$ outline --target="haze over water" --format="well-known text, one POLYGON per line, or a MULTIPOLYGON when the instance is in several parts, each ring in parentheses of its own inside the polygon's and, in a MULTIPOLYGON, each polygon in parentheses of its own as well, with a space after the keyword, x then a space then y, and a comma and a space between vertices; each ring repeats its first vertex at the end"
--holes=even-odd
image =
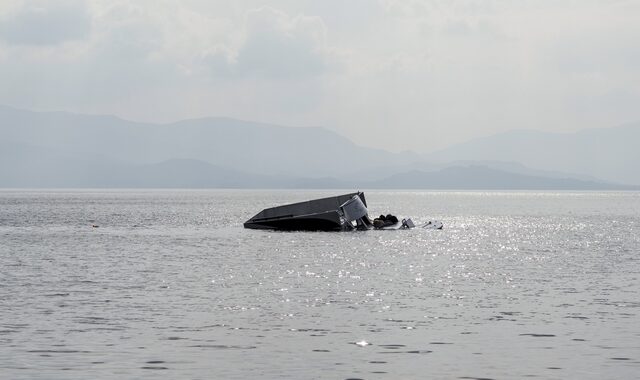
POLYGON ((158 378, 280 378, 385 379, 460 378, 631 379, 640 374, 640 194, 636 192, 606 193, 584 192, 365 192, 372 216, 390 212, 420 222, 435 218, 444 222, 444 230, 374 231, 346 233, 283 233, 242 229, 243 222, 265 207, 340 193, 336 191, 98 191, 36 191, 4 190, 0 192, 0 377, 13 379, 158 378))

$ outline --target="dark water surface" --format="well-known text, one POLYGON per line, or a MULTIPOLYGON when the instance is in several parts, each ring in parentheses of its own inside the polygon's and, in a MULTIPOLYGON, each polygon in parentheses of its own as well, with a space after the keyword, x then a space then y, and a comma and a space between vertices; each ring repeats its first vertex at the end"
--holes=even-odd
POLYGON ((366 192, 372 215, 390 212, 422 222, 434 218, 444 221, 445 230, 377 231, 337 233, 277 233, 242 229, 242 222, 265 207, 327 195, 336 192, 282 191, 31 191, 3 190, 0 194, 0 379, 172 378, 267 378, 388 379, 459 378, 630 379, 640 377, 640 193, 464 192, 366 192))

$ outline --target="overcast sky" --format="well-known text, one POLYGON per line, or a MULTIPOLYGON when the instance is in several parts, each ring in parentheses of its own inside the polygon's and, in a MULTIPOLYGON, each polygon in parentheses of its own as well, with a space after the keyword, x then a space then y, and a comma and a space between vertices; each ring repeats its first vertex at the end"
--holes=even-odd
POLYGON ((252 1, 170 0, 41 1, 1 0, 0 5, 0 104, 36 110, 63 110, 86 113, 112 114, 132 120, 163 122, 205 116, 223 116, 295 126, 323 126, 336 131, 363 145, 399 150, 428 151, 473 138, 512 129, 526 128, 553 131, 573 131, 590 127, 604 127, 640 120, 640 1, 553 0, 511 1, 328 0, 252 1))

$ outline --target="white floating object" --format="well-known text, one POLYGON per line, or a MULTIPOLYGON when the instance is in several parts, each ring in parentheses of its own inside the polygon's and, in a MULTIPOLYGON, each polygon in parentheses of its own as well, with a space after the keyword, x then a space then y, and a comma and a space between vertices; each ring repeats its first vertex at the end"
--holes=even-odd
POLYGON ((366 340, 362 340, 354 343, 356 344, 354 345, 357 345, 361 347, 364 347, 371 344, 365 341, 366 340))
POLYGON ((436 220, 432 220, 420 226, 423 228, 428 229, 442 229, 443 227, 443 223, 439 221, 436 220))

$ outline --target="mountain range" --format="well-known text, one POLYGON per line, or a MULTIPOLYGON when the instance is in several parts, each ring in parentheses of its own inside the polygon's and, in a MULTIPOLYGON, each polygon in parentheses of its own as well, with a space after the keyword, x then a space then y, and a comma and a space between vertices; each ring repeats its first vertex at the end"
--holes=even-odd
POLYGON ((224 118, 195 119, 166 124, 137 123, 110 116, 73 114, 64 112, 35 112, 0 106, 0 187, 92 187, 257 188, 361 188, 454 189, 637 189, 640 179, 628 160, 637 158, 636 150, 608 148, 604 156, 593 150, 593 138, 605 145, 609 142, 628 142, 640 132, 640 125, 576 133, 577 137, 520 131, 471 141, 436 153, 420 154, 412 152, 394 153, 360 146, 328 129, 289 127, 224 118), (562 163, 554 166, 552 159, 533 160, 537 145, 538 152, 556 156, 562 163), (591 161, 599 161, 595 166, 584 164, 592 153, 591 161))
POLYGON ((554 133, 526 130, 517 130, 477 139, 423 156, 428 161, 450 162, 455 160, 482 161, 517 162, 525 166, 539 169, 578 174, 611 182, 640 185, 640 150, 637 145, 640 141, 640 123, 632 123, 610 128, 587 129, 572 133, 554 133))

